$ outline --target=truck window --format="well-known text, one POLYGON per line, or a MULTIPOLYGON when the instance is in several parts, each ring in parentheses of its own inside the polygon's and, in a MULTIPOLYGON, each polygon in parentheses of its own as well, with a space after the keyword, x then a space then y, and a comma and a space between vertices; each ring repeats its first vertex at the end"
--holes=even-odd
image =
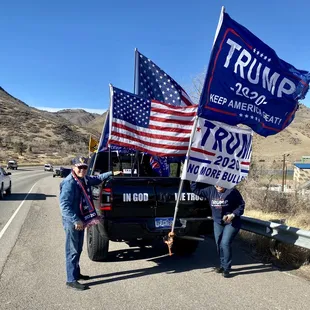
MULTIPOLYGON (((95 158, 95 153, 92 157, 90 161, 89 166, 90 171, 94 170, 95 175, 112 170, 115 171, 120 170, 124 172, 124 175, 131 176, 129 175, 138 176, 145 176, 154 177, 158 176, 151 166, 150 161, 150 155, 142 153, 125 153, 111 152, 111 167, 109 167, 109 152, 99 152, 97 156, 96 164, 93 169, 93 165, 95 158)), ((169 177, 180 177, 180 173, 181 163, 170 163, 170 173, 169 177)))

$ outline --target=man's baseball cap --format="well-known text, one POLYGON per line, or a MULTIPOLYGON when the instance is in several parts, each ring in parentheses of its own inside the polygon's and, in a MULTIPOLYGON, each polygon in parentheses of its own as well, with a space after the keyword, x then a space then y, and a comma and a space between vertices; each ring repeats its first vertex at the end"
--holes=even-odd
POLYGON ((75 167, 88 166, 88 159, 84 157, 77 157, 72 160, 72 165, 77 166, 75 167))

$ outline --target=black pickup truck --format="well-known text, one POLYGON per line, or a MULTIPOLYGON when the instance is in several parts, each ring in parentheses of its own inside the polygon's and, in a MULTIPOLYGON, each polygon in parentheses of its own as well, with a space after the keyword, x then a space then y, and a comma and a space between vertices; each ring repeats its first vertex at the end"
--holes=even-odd
MULTIPOLYGON (((93 156, 90 163, 88 174, 98 174, 112 169, 112 162, 114 170, 122 170, 125 175, 112 177, 98 187, 93 187, 92 193, 97 211, 102 217, 101 223, 87 229, 87 246, 89 258, 94 261, 102 261, 108 258, 109 240, 114 241, 125 242, 131 245, 141 245, 150 244, 156 239, 162 239, 170 232, 180 181, 180 177, 159 177, 154 175, 149 162, 149 156, 141 153, 136 160, 136 166, 132 155, 114 153, 99 153, 95 165, 93 156)), ((209 219, 211 212, 208 202, 203 200, 191 192, 189 182, 186 181, 183 187, 175 229, 176 236, 172 250, 177 254, 191 254, 196 250, 199 241, 193 237, 208 233, 213 228, 209 219)), ((174 170, 177 176, 180 172, 180 164, 173 164, 179 166, 174 170)))

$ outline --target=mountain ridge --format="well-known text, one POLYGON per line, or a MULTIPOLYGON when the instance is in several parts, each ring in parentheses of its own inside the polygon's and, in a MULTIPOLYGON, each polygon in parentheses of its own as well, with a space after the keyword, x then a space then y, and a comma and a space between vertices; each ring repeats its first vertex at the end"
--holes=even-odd
MULTIPOLYGON (((1 148, 0 155, 0 162, 6 161, 7 157, 14 156, 23 159, 14 149, 14 143, 23 142, 29 150, 29 154, 25 152, 27 159, 33 160, 36 153, 43 158, 51 156, 51 160, 61 160, 78 153, 88 154, 88 143, 90 134, 99 139, 103 127, 107 112, 100 114, 88 112, 82 109, 65 109, 54 112, 50 112, 37 109, 28 105, 22 101, 14 97, 0 87, 0 144, 1 148)), ((254 134, 253 141, 253 145, 252 160, 256 160, 261 162, 265 161, 269 163, 276 162, 280 163, 284 154, 289 154, 288 160, 291 164, 295 161, 299 161, 302 155, 310 155, 310 109, 301 103, 293 121, 288 127, 276 135, 265 137, 254 134)))

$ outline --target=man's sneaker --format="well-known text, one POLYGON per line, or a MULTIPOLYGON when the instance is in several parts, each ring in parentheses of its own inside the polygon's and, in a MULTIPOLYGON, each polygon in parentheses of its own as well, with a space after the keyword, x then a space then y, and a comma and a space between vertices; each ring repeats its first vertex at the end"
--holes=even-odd
POLYGON ((87 286, 82 284, 77 281, 73 282, 67 282, 66 284, 68 288, 71 288, 77 290, 85 290, 89 288, 87 286))
POLYGON ((229 278, 230 276, 230 275, 229 271, 223 271, 222 275, 223 275, 224 278, 229 278))
POLYGON ((213 269, 215 270, 214 271, 217 273, 223 273, 224 272, 224 268, 222 267, 217 267, 213 269))
POLYGON ((84 275, 80 274, 78 278, 78 280, 89 280, 90 278, 90 276, 86 275, 84 275))

